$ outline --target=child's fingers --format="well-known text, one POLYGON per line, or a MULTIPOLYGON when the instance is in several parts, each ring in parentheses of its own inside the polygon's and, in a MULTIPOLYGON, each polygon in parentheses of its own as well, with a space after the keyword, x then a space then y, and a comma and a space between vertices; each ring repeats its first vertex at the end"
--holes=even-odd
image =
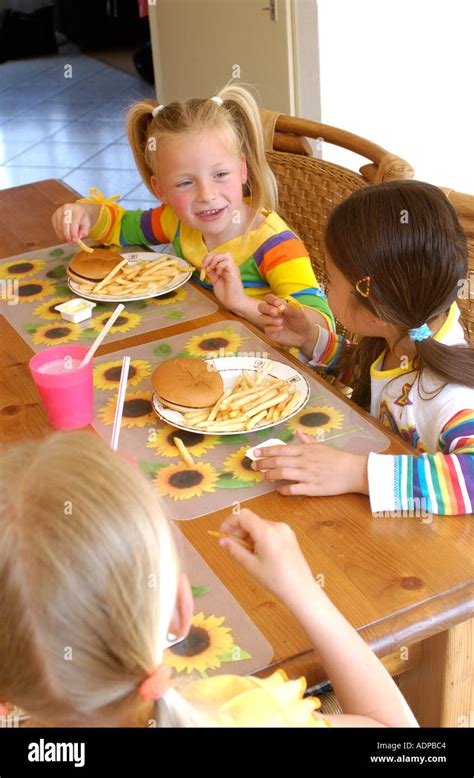
POLYGON ((242 545, 236 541, 234 541, 230 538, 224 538, 219 540, 219 545, 228 553, 231 558, 247 572, 252 575, 254 574, 255 565, 258 561, 253 552, 247 549, 242 545))
POLYGON ((274 307, 276 306, 277 307, 283 304, 284 301, 272 293, 268 293, 270 294, 265 295, 264 299, 267 304, 274 307))
POLYGON ((240 539, 245 540, 249 538, 248 532, 241 527, 239 521, 233 521, 234 517, 232 516, 226 519, 220 526, 219 531, 223 533, 228 533, 240 538, 240 539))
POLYGON ((292 305, 287 304, 284 310, 281 314, 288 324, 291 327, 298 323, 302 322, 306 317, 305 311, 292 305))
POLYGON ((308 481, 307 482, 300 481, 295 483, 285 485, 277 488, 277 492, 285 496, 318 496, 322 495, 324 490, 319 489, 315 484, 308 481))
POLYGON ((226 532, 237 535, 240 537, 245 537, 249 536, 255 543, 260 535, 266 528, 269 523, 248 509, 241 509, 238 513, 230 515, 220 527, 221 532, 226 532))
POLYGON ((301 483, 309 481, 310 479, 305 470, 305 463, 302 461, 299 467, 295 467, 295 462, 293 460, 292 465, 288 465, 274 468, 267 466, 264 475, 264 479, 267 481, 291 481, 301 483))
POLYGON ((72 241, 75 242, 81 237, 80 233, 82 225, 86 224, 82 213, 73 213, 72 221, 71 226, 71 233, 70 231, 72 241))
POLYGON ((273 335, 278 335, 283 330, 283 326, 278 327, 264 327, 264 333, 270 337, 273 335))
POLYGON ((263 327, 279 327, 283 326, 283 319, 274 317, 263 314, 260 314, 259 319, 259 324, 263 327))
MULTIPOLYGON (((279 310, 279 305, 272 305, 264 301, 258 305, 258 309, 261 314, 267 317, 271 320, 276 317, 281 318, 281 313, 279 310)), ((270 298, 270 295, 265 296, 270 298)))
POLYGON ((257 464, 262 461, 261 457, 264 457, 270 461, 270 459, 286 457, 300 457, 304 452, 302 445, 287 445, 285 446, 272 446, 264 447, 261 449, 256 448, 253 452, 254 456, 258 458, 257 461, 251 464, 257 464))
POLYGON ((296 433, 297 436, 300 441, 305 444, 311 444, 317 446, 318 444, 312 437, 303 432, 303 430, 299 428, 297 428, 296 433))

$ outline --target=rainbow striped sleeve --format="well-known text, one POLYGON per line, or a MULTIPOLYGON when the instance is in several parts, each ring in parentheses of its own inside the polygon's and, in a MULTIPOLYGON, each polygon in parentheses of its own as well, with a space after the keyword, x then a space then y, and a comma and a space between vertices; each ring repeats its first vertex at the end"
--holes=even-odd
POLYGON ((444 453, 452 453, 454 450, 457 454, 462 453, 474 454, 474 411, 466 409, 458 412, 444 425, 438 440, 438 448, 444 453))
POLYGON ((336 367, 343 347, 345 345, 350 345, 350 341, 345 339, 336 333, 319 328, 319 332, 318 339, 314 348, 313 355, 310 364, 313 367, 324 367, 332 369, 336 367))
POLYGON ((474 512, 474 410, 463 410, 456 413, 444 426, 438 441, 439 452, 432 454, 422 454, 417 457, 405 455, 397 456, 370 454, 368 469, 371 508, 374 513, 390 511, 421 511, 420 515, 438 514, 443 515, 469 514, 474 512))
POLYGON ((152 245, 170 242, 174 236, 176 217, 168 206, 164 204, 158 207, 146 211, 138 210, 128 211, 114 203, 107 203, 102 206, 97 222, 89 233, 89 237, 105 245, 152 245))
POLYGON ((324 317, 331 331, 335 330, 335 321, 327 301, 326 296, 318 284, 310 259, 302 242, 289 230, 283 230, 267 239, 253 254, 253 258, 260 273, 270 286, 273 292, 282 299, 290 295, 294 297, 302 304, 314 309, 324 317))

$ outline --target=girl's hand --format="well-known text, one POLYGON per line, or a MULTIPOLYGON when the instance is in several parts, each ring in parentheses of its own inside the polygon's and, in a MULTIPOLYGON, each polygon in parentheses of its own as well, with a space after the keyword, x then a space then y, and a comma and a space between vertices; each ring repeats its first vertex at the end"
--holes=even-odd
POLYGON ((52 220, 52 225, 60 239, 68 243, 73 243, 82 238, 87 236, 92 226, 98 218, 100 207, 96 204, 81 203, 63 204, 58 208, 53 215, 52 220))
POLYGON ((246 294, 242 282, 239 270, 234 261, 230 253, 220 253, 216 254, 210 253, 202 260, 201 268, 205 270, 213 286, 214 292, 218 300, 227 308, 237 314, 245 306, 246 294))
POLYGON ((301 591, 308 591, 315 583, 312 573, 302 553, 293 530, 286 523, 266 521, 247 509, 243 509, 237 514, 229 516, 220 527, 220 531, 234 535, 244 539, 254 547, 252 552, 230 538, 221 539, 219 543, 242 568, 251 575, 264 587, 272 592, 281 600, 288 603, 292 598, 301 596, 301 591))
POLYGON ((265 334, 281 345, 293 346, 301 349, 310 359, 318 336, 318 326, 308 318, 304 310, 287 303, 273 294, 267 294, 258 307, 260 314, 258 324, 265 334))
MULTIPOLYGON (((277 489, 281 495, 327 496, 354 492, 368 494, 367 456, 357 455, 338 450, 330 446, 315 442, 313 438, 304 434, 301 430, 297 430, 297 436, 303 445, 288 445, 284 447, 266 447, 261 450, 262 458, 252 463, 253 470, 266 471, 263 475, 265 480, 274 481, 282 480, 295 482, 277 489)), ((254 455, 259 456, 258 449, 254 455)))

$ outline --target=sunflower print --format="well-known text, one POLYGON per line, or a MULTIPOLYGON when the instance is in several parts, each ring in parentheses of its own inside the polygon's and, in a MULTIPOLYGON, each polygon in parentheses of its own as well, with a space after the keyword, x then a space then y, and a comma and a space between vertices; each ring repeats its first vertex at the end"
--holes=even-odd
MULTIPOLYGON (((139 314, 129 312, 124 310, 120 314, 113 325, 110 331, 111 333, 122 332, 120 333, 126 332, 136 327, 140 322, 142 318, 139 314)), ((112 312, 106 312, 93 318, 89 326, 98 333, 102 330, 104 326, 111 316, 112 312)))
POLYGON ((34 275, 42 270, 45 265, 45 261, 39 260, 20 260, 22 259, 11 262, 0 264, 0 278, 13 278, 22 279, 34 275))
MULTIPOLYGON (((116 360, 94 366, 94 387, 105 390, 117 390, 119 385, 122 367, 122 360, 116 360)), ((151 365, 148 361, 136 359, 131 361, 129 369, 128 380, 127 386, 136 386, 143 380, 151 374, 151 365)))
POLYGON ((204 463, 196 463, 192 466, 188 466, 183 462, 158 469, 154 482, 161 496, 169 496, 176 500, 183 500, 200 496, 205 492, 214 492, 216 483, 218 479, 218 474, 210 464, 204 463))
POLYGON ((50 321, 53 320, 61 320, 62 318, 61 313, 55 310, 55 305, 56 306, 67 301, 70 298, 64 297, 56 297, 43 303, 34 309, 34 315, 44 320, 50 321))
MULTIPOLYGON (((151 392, 140 391, 133 393, 127 393, 125 397, 121 426, 129 428, 138 427, 155 424, 156 416, 152 409, 151 400, 151 392)), ((114 420, 117 398, 118 397, 114 396, 109 398, 106 405, 98 411, 99 417, 103 424, 113 424, 114 420)))
POLYGON ((225 617, 216 617, 211 615, 206 618, 203 611, 193 616, 189 633, 184 640, 169 648, 164 652, 163 659, 164 664, 174 669, 178 673, 186 671, 188 675, 195 671, 203 673, 210 669, 215 669, 221 667, 221 658, 232 651, 234 643, 230 628, 221 626, 225 617))
POLYGON ((237 353, 242 343, 242 337, 234 332, 228 332, 222 329, 199 334, 192 337, 185 345, 185 349, 192 357, 207 357, 221 355, 232 355, 237 353))
POLYGON ((217 436, 209 436, 198 433, 185 431, 166 425, 165 427, 154 430, 152 437, 147 442, 147 448, 155 448, 157 455, 173 458, 179 457, 179 453, 173 441, 173 437, 179 437, 189 451, 191 455, 199 457, 207 450, 214 448, 217 444, 219 440, 217 436))
POLYGON ((65 322, 52 323, 39 327, 32 335, 33 342, 37 345, 45 345, 49 346, 66 344, 78 340, 81 334, 81 329, 78 324, 64 321, 65 322))
POLYGON ((306 406, 302 412, 291 419, 288 423, 288 428, 296 430, 297 427, 303 430, 306 434, 314 436, 341 428, 344 420, 344 413, 331 406, 306 406))
POLYGON ((55 291, 55 287, 52 281, 48 280, 30 280, 30 281, 19 282, 17 298, 19 302, 30 302, 42 300, 46 295, 53 295, 55 291))
POLYGON ((261 472, 252 470, 251 467, 252 461, 246 456, 247 444, 231 455, 224 461, 224 471, 229 472, 240 481, 259 482, 263 479, 263 475, 261 472))
POLYGON ((146 302, 157 305, 163 305, 180 302, 186 299, 188 295, 188 291, 183 286, 177 289, 166 293, 158 297, 150 299, 146 302))

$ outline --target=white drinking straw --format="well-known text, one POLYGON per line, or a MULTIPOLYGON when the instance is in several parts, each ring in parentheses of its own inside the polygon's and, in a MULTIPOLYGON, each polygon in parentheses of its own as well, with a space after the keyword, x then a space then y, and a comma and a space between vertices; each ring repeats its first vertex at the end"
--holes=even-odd
POLYGON ((83 359, 80 365, 81 368, 91 359, 96 350, 102 342, 105 337, 122 311, 123 311, 125 307, 123 304, 119 304, 110 317, 83 359))
POLYGON ((115 452, 118 447, 118 443, 121 427, 121 421, 122 417, 129 370, 130 362, 130 357, 126 355, 123 359, 116 407, 111 442, 111 447, 115 452))

